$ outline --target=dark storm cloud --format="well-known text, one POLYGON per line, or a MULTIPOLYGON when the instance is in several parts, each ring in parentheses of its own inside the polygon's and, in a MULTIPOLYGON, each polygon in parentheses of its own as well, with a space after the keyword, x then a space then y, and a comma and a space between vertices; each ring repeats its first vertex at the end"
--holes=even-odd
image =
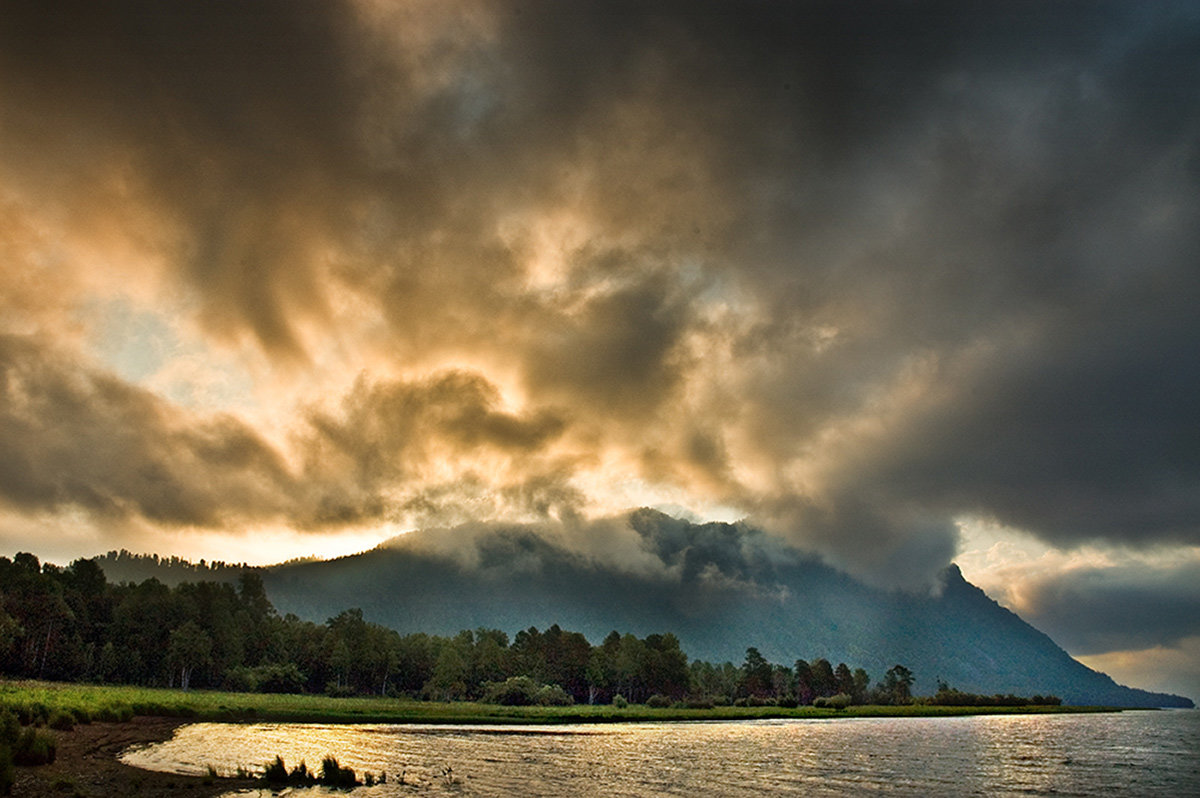
POLYGON ((142 226, 127 232, 156 240, 179 275, 202 298, 206 322, 216 331, 248 330, 264 347, 283 355, 302 356, 296 322, 326 316, 319 264, 322 245, 351 223, 342 181, 355 179, 351 123, 357 98, 345 80, 344 7, 337 3, 171 3, 138 2, 42 4, 6 1, 0 23, 4 144, 0 145, 10 183, 67 218, 75 227, 142 226), (127 213, 131 205, 155 217, 153 221, 127 213))
POLYGON ((312 365, 316 342, 347 333, 358 306, 380 318, 373 342, 422 379, 364 378, 338 414, 309 412, 296 442, 309 459, 292 474, 319 487, 287 512, 300 525, 393 517, 415 507, 462 520, 489 490, 500 508, 582 505, 574 477, 590 467, 580 447, 621 451, 636 474, 751 513, 859 571, 930 576, 954 552, 956 515, 990 516, 1055 542, 1200 543, 1200 465, 1196 435, 1200 237, 1200 17, 1189 3, 766 3, 686 2, 75 4, 4 3, 0 21, 0 177, 23 212, 98 240, 118 229, 196 298, 204 328, 223 340, 252 340, 275 361, 312 365), (521 408, 502 408, 494 384, 516 384, 528 397, 521 408), (476 377, 443 371, 466 354, 476 377))
POLYGON ((682 364, 671 361, 673 347, 686 327, 685 308, 665 295, 666 286, 660 284, 639 285, 591 301, 575 314, 551 322, 533 345, 530 384, 541 394, 552 396, 563 393, 575 404, 591 405, 602 412, 635 418, 658 405, 676 386, 682 364))
POLYGON ((245 425, 229 417, 191 419, 152 394, 103 373, 88 371, 65 357, 18 336, 2 335, 0 339, 0 498, 8 505, 34 512, 80 508, 109 519, 139 518, 169 526, 220 526, 232 520, 268 519, 289 509, 296 486, 279 455, 245 425))
MULTIPOLYGON (((1198 36, 1195 16, 1175 21, 1126 19, 1131 29, 1105 25, 1093 6, 1076 19, 1017 14, 1015 26, 940 26, 954 52, 902 71, 909 91, 886 126, 843 129, 847 149, 832 155, 833 170, 795 179, 792 197, 805 198, 805 187, 831 185, 824 204, 777 202, 803 234, 774 228, 769 240, 798 248, 791 262, 780 260, 753 285, 774 293, 770 325, 762 328, 751 352, 780 352, 795 368, 764 371, 746 399, 755 403, 762 446, 786 457, 820 434, 856 412, 879 417, 876 429, 845 441, 822 502, 801 501, 781 516, 845 554, 852 545, 926 562, 953 551, 955 512, 988 514, 1062 544, 1085 540, 1197 542, 1200 463, 1194 458, 1197 329, 1191 308, 1200 297, 1196 141, 1198 76, 1195 63, 1179 57, 1198 36), (840 329, 825 352, 805 351, 788 323, 808 315, 840 329), (889 383, 924 382, 924 391, 882 414, 876 408, 889 383)), ((850 88, 887 80, 867 59, 844 76, 850 88)), ((881 52, 903 40, 885 36, 881 52)))
POLYGON ((1131 544, 1161 542, 1200 544, 1200 432, 1194 422, 1200 412, 1200 337, 1196 332, 1191 308, 1198 295, 1177 281, 1181 297, 1162 297, 1133 320, 1125 307, 1112 307, 1104 324, 1078 320, 1071 328, 1055 326, 1035 347, 1017 346, 1012 352, 989 356, 956 382, 971 401, 959 401, 960 395, 930 407, 915 426, 893 437, 894 450, 883 452, 874 465, 881 470, 861 477, 870 484, 887 485, 894 498, 907 497, 990 514, 1006 524, 1026 529, 1057 545, 1072 546, 1092 539, 1131 544))
POLYGON ((1155 646, 1175 647, 1185 638, 1200 635, 1200 567, 1192 562, 1169 567, 1153 567, 1134 564, 1114 567, 1073 570, 1034 582, 1022 589, 1022 616, 1077 656, 1151 648, 1155 646))

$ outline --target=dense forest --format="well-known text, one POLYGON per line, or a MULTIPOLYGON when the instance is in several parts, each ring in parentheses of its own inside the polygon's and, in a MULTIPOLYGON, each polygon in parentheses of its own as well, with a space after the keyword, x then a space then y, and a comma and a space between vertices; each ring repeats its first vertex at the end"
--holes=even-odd
MULTIPOLYGON (((234 584, 212 581, 184 582, 170 588, 155 579, 111 584, 95 560, 79 559, 63 569, 24 552, 11 559, 0 557, 0 671, 9 676, 58 680, 227 689, 242 691, 393 695, 439 700, 483 700, 498 703, 690 702, 695 704, 754 703, 800 704, 899 703, 909 702, 913 676, 907 668, 896 664, 875 685, 865 670, 821 658, 784 665, 771 663, 751 647, 741 665, 690 661, 670 632, 639 637, 614 631, 594 646, 582 634, 552 626, 543 632, 533 627, 510 635, 497 629, 480 629, 446 637, 420 633, 404 635, 365 620, 360 609, 348 609, 320 624, 275 612, 257 572, 244 570, 234 584)), ((1023 699, 958 695, 965 702, 1023 699)), ((1058 701, 1035 696, 1035 703, 1058 701)))

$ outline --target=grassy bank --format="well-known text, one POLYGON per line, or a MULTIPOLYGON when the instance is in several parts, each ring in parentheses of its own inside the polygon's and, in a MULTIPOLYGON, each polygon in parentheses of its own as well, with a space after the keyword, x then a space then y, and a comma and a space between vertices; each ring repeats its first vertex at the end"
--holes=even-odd
POLYGON ((895 706, 853 706, 842 710, 808 707, 715 707, 710 709, 652 708, 637 704, 619 708, 610 705, 550 707, 512 707, 466 702, 443 703, 379 698, 336 698, 320 695, 287 695, 176 690, 122 686, 108 686, 27 681, 0 681, 0 706, 47 718, 63 710, 83 722, 94 719, 120 720, 135 715, 174 717, 223 722, 272 721, 339 723, 478 723, 535 724, 685 720, 720 720, 794 718, 901 717, 1001 714, 1039 714, 1106 710, 1099 707, 955 707, 915 705, 895 706))

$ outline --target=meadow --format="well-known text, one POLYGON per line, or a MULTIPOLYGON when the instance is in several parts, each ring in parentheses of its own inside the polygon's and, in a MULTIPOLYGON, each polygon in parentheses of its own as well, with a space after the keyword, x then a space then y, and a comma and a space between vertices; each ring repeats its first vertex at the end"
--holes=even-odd
POLYGON ((69 714, 78 722, 127 720, 135 715, 183 718, 214 722, 267 722, 475 724, 541 724, 610 722, 778 719, 787 718, 908 717, 1113 711, 1104 707, 1035 706, 1008 707, 971 707, 916 704, 898 705, 860 705, 843 708, 757 706, 673 707, 655 708, 644 705, 507 706, 466 701, 441 702, 377 697, 331 697, 326 695, 245 693, 19 680, 0 682, 0 709, 10 708, 23 719, 43 724, 56 715, 69 714))

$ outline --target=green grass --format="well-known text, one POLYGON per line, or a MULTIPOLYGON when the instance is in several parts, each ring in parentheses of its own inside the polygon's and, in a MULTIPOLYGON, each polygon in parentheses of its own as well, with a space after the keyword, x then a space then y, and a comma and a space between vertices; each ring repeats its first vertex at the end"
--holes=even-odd
POLYGON ((188 718, 203 721, 234 722, 257 721, 347 723, 546 724, 639 721, 726 720, 793 718, 906 717, 1106 711, 1101 707, 954 707, 917 705, 895 706, 854 706, 841 710, 801 707, 792 709, 776 707, 717 707, 710 709, 653 709, 640 704, 619 708, 610 705, 550 707, 514 707, 465 702, 444 703, 381 698, 336 698, 320 695, 291 695, 172 690, 126 686, 108 686, 27 681, 0 681, 0 706, 47 718, 57 712, 86 713, 97 719, 127 719, 131 714, 188 718))

